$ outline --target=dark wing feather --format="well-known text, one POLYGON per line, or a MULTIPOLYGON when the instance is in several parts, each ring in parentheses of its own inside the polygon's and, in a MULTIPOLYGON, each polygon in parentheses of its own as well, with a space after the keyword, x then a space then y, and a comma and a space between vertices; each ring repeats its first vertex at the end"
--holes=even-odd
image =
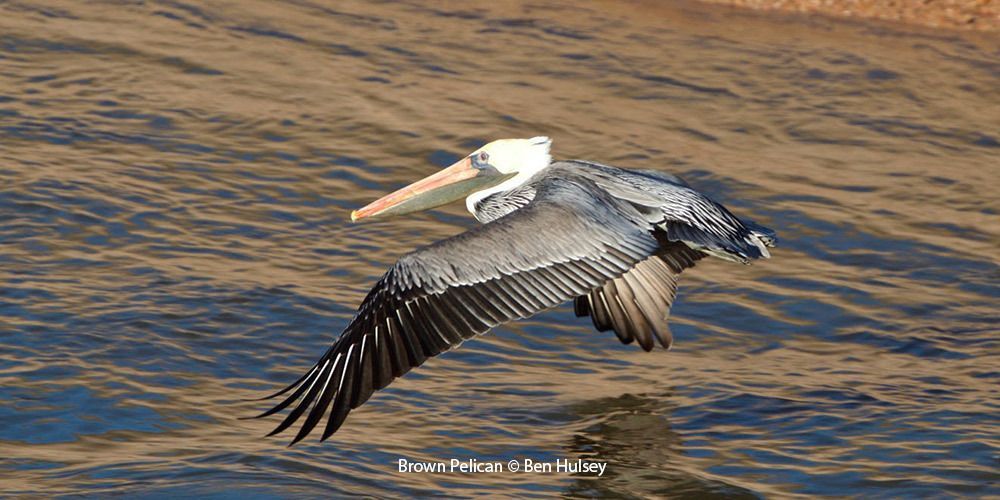
POLYGON ((650 222, 664 230, 670 241, 682 242, 692 248, 723 259, 749 264, 754 259, 770 257, 767 248, 775 243, 774 231, 748 221, 741 221, 723 206, 692 188, 677 177, 662 172, 626 170, 586 161, 574 160, 554 164, 549 168, 579 171, 613 196, 643 208, 650 222))
POLYGON ((673 339, 667 321, 676 292, 678 275, 685 269, 694 266, 696 261, 706 255, 681 243, 665 241, 665 237, 661 237, 662 246, 657 254, 635 265, 630 271, 575 299, 574 308, 577 316, 590 316, 596 329, 600 331, 612 330, 625 345, 636 340, 644 350, 649 351, 653 348, 653 336, 665 348, 670 348, 673 339))
MULTIPOLYGON (((531 315, 597 289, 653 255, 660 246, 642 215, 632 205, 611 197, 587 181, 550 178, 539 184, 533 200, 521 208, 490 223, 403 256, 378 282, 363 301, 356 316, 317 364, 303 377, 274 396, 292 393, 261 417, 292 408, 272 434, 283 431, 305 416, 292 444, 308 435, 330 411, 321 439, 326 439, 340 427, 350 410, 364 403, 373 392, 428 359, 500 324, 531 315)), ((642 322, 634 331, 645 343, 654 331, 641 312, 641 300, 630 300, 616 305, 616 312, 630 315, 621 322, 642 322)), ((631 280, 625 286, 635 286, 631 280)))

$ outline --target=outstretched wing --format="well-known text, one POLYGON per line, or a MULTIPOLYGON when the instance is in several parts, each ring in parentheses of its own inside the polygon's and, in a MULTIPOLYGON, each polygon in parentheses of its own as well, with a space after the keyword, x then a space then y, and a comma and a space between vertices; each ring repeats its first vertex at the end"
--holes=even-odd
POLYGON ((500 324, 531 315, 587 293, 622 275, 657 252, 659 245, 643 215, 630 204, 610 196, 587 181, 549 178, 538 184, 535 198, 523 207, 488 224, 428 246, 402 257, 374 286, 343 333, 312 368, 297 381, 271 397, 292 393, 261 417, 293 408, 270 435, 279 433, 304 417, 293 443, 305 437, 328 415, 321 439, 326 439, 340 427, 350 410, 363 404, 373 393, 426 360, 500 324))
POLYGON ((722 259, 748 264, 754 259, 771 257, 766 247, 773 246, 775 240, 773 231, 748 221, 742 221, 723 206, 692 188, 679 178, 662 172, 625 170, 592 162, 573 160, 554 164, 550 167, 571 169, 575 166, 587 167, 582 171, 600 187, 618 199, 625 200, 645 209, 649 222, 664 230, 670 241, 683 243, 694 249, 722 259))

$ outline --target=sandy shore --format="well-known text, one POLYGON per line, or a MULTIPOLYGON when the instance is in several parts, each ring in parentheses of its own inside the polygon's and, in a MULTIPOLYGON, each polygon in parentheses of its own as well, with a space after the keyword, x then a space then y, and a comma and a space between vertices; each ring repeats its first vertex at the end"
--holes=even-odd
POLYGON ((969 29, 988 31, 1000 31, 1000 0, 703 0, 710 2, 763 10, 775 10, 804 13, 817 13, 845 17, 870 18, 915 24, 938 28, 969 29))

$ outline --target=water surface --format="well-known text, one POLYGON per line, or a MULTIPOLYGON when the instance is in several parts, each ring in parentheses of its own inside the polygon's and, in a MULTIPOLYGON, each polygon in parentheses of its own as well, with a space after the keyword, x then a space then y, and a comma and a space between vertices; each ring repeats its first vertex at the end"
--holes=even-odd
POLYGON ((390 3, 298 2, 11 2, 0 4, 0 455, 0 494, 116 494, 298 497, 343 493, 394 496, 430 493, 594 496, 848 496, 998 495, 1000 238, 1000 45, 996 37, 755 14, 702 5, 590 2, 390 3), (242 400, 286 384, 312 363, 346 324, 364 293, 400 253, 473 226, 461 203, 398 220, 351 226, 348 210, 446 165, 491 138, 551 135, 556 155, 678 173, 737 212, 780 231, 774 258, 750 267, 708 260, 684 274, 673 316, 674 350, 648 353, 592 329, 566 306, 496 331, 425 364, 373 398, 326 444, 261 438, 276 421, 236 420, 266 407, 242 400), (394 469, 400 457, 411 460, 583 458, 608 462, 606 476, 555 474, 404 474, 394 469))

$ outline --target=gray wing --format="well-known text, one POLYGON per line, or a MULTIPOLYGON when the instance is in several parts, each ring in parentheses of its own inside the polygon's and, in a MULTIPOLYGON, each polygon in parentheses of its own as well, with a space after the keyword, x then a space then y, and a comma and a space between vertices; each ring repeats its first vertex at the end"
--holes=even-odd
POLYGON ((555 164, 551 167, 567 169, 588 178, 612 196, 631 203, 646 214, 648 222, 664 230, 670 241, 682 242, 692 248, 723 259, 749 264, 753 259, 770 257, 767 247, 775 245, 775 236, 773 231, 748 221, 742 221, 723 206, 690 187, 678 177, 661 172, 627 170, 591 162, 574 160, 555 164))
POLYGON ((280 432, 305 417, 293 443, 305 437, 328 414, 322 440, 328 437, 340 427, 350 410, 363 404, 374 392, 428 359, 500 324, 537 313, 587 293, 620 276, 657 252, 659 246, 641 212, 588 183, 550 178, 538 188, 534 199, 522 208, 492 222, 418 250, 401 258, 376 284, 342 334, 311 369, 297 381, 269 398, 292 392, 261 418, 291 407, 291 411, 270 435, 280 432))

